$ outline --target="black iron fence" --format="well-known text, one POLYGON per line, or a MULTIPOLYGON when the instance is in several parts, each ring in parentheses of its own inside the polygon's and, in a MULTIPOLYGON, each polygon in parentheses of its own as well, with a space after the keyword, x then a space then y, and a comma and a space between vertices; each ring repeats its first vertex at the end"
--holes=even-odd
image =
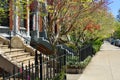
MULTIPOLYGON (((60 75, 61 72, 65 72, 66 58, 66 53, 64 50, 64 54, 57 55, 47 56, 37 52, 36 50, 35 58, 35 62, 31 64, 29 63, 31 63, 29 60, 28 65, 24 66, 24 64, 22 64, 22 66, 17 70, 15 66, 13 66, 13 72, 12 74, 4 72, 3 73, 3 80, 60 80, 58 79, 57 79, 60 75)), ((66 75, 64 75, 64 79, 62 80, 66 80, 66 75)))
MULTIPOLYGON (((41 53, 38 53, 38 51, 36 51, 34 63, 31 63, 29 60, 27 65, 21 64, 23 65, 19 68, 17 69, 14 65, 13 68, 13 72, 12 74, 5 72, 3 72, 3 80, 60 80, 55 78, 60 78, 57 76, 60 76, 61 72, 66 72, 66 62, 70 61, 73 56, 77 56, 77 58, 75 57, 78 62, 82 61, 89 56, 92 56, 93 54, 93 50, 92 45, 87 45, 89 46, 85 46, 81 48, 80 49, 78 55, 76 55, 68 53, 64 50, 60 53, 56 55, 45 55, 41 53)), ((66 76, 64 73, 64 79, 62 80, 66 80, 66 76)))
POLYGON ((91 44, 89 44, 89 45, 81 47, 79 50, 79 55, 78 53, 79 57, 79 61, 83 61, 84 60, 89 56, 90 56, 94 55, 93 48, 91 44))

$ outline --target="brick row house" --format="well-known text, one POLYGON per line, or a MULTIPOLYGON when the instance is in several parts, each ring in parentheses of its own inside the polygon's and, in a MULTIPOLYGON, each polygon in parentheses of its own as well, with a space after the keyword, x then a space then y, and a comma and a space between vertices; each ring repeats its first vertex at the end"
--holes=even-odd
MULTIPOLYGON (((9 3, 10 10, 9 13, 9 17, 10 15, 9 20, 10 30, 15 32, 12 33, 18 33, 18 35, 20 31, 20 27, 24 27, 26 30, 26 36, 29 37, 30 37, 30 31, 36 31, 37 36, 35 37, 39 38, 41 36, 43 37, 42 33, 43 34, 46 34, 44 33, 45 31, 46 23, 48 20, 49 19, 48 16, 42 17, 40 15, 40 9, 43 8, 44 8, 43 11, 46 12, 47 5, 52 5, 52 0, 43 0, 43 1, 41 0, 41 4, 40 2, 37 1, 39 0, 33 0, 32 2, 29 0, 27 0, 26 6, 23 6, 22 9, 21 9, 21 7, 15 5, 14 3, 18 1, 18 0, 10 0, 9 3), (20 10, 23 10, 25 13, 21 14, 23 12, 20 10), (43 22, 44 19, 44 24, 43 22), (23 17, 25 18, 22 18, 23 17)), ((22 2, 22 0, 19 0, 20 1, 22 2)), ((22 5, 24 4, 20 4, 22 5)), ((45 36, 47 35, 44 35, 45 36)))
MULTIPOLYGON (((25 3, 20 0, 9 0, 9 27, 10 31, 9 35, 10 39, 12 37, 14 42, 14 37, 18 36, 21 38, 16 40, 14 44, 18 46, 19 47, 21 45, 19 41, 22 41, 19 39, 24 39, 24 43, 25 41, 28 45, 26 47, 26 43, 22 48, 22 51, 21 49, 18 51, 17 52, 13 48, 13 52, 11 55, 11 49, 9 49, 10 54, 5 55, 7 54, 5 52, 1 53, 0 51, 1 56, 0 54, 0 68, 1 68, 8 72, 12 73, 13 69, 12 71, 13 65, 14 65, 19 68, 20 65, 21 67, 21 63, 23 63, 29 61, 34 62, 35 50, 36 49, 44 54, 53 54, 53 47, 52 49, 51 45, 47 39, 47 33, 46 28, 51 27, 52 27, 53 34, 54 32, 56 35, 59 30, 59 27, 57 23, 51 26, 48 26, 52 17, 51 18, 51 13, 50 13, 46 10, 49 6, 51 8, 53 4, 53 0, 39 0, 42 2, 38 2, 38 0, 26 0, 25 3), (40 12, 43 11, 41 12, 46 14, 42 14, 47 16, 41 16, 40 12), (18 58, 13 59, 10 57, 16 56, 18 58), (26 53, 26 51, 28 48, 29 53, 26 53), (3 64, 3 60, 4 62, 6 64, 3 64), (31 48, 32 45, 32 50, 31 48), (18 53, 19 52, 21 53, 18 53), (21 58, 22 57, 24 58, 21 58), (7 67, 4 67, 5 66, 7 67)), ((55 46, 58 47, 61 52, 58 53, 64 53, 63 49, 64 50, 66 50, 66 52, 74 53, 71 49, 64 45, 59 45, 55 46)), ((7 42, 9 46, 12 42, 12 40, 7 42), (9 43, 10 41, 11 43, 9 43)), ((6 47, 8 50, 8 46, 6 47)), ((2 44, 1 44, 2 46, 4 45, 2 44)), ((63 0, 59 0, 61 1, 63 0)))
MULTIPOLYGON (((35 50, 35 48, 39 51, 43 53, 48 53, 52 51, 51 47, 49 43, 45 38, 47 37, 45 29, 46 25, 44 24, 47 23, 48 19, 48 16, 42 17, 39 15, 40 11, 38 7, 42 7, 43 8, 47 7, 47 1, 44 2, 40 4, 37 0, 33 0, 33 1, 29 3, 29 0, 26 0, 26 2, 22 4, 22 0, 9 0, 9 28, 5 28, 5 29, 9 29, 8 31, 10 30, 8 37, 10 37, 11 41, 10 41, 7 39, 0 36, 0 70, 4 70, 8 72, 12 73, 13 69, 13 64, 17 68, 21 67, 21 66, 23 62, 25 66, 28 62, 29 61, 34 62, 35 50), (13 48, 7 47, 12 44, 13 44, 12 47, 13 48), (28 44, 24 44, 22 41, 23 40, 28 44), (40 41, 41 44, 38 44, 37 41, 40 41), (20 1, 20 4, 17 3, 17 1, 20 1), (21 46, 21 48, 17 48, 16 45, 19 47, 21 46), (47 22, 45 22, 43 24, 43 20, 47 22), (2 43, 5 42, 5 39, 7 43, 2 43), (13 46, 13 45, 15 45, 14 49, 13 46), (13 39, 17 38, 16 39, 16 40, 13 39), (32 45, 32 44, 36 44, 34 45, 32 45), (31 45, 30 47, 30 43, 31 45), (26 51, 27 49, 27 53, 26 51), (4 44, 6 45, 3 45, 4 44), (7 54, 8 53, 10 54, 7 54)), ((7 30, 3 32, 6 32, 7 34, 7 30)), ((1 74, 1 72, 3 71, 0 71, 0 76, 1 74)), ((0 33, 1 31, 2 29, 0 29, 0 33)), ((1 25, 0 27, 1 28, 1 25)))

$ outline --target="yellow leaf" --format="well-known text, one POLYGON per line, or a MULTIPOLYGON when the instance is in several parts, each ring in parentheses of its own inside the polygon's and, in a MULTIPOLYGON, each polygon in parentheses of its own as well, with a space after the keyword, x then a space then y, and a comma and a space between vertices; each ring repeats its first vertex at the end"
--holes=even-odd
POLYGON ((38 1, 44 3, 46 1, 44 0, 40 0, 38 1))

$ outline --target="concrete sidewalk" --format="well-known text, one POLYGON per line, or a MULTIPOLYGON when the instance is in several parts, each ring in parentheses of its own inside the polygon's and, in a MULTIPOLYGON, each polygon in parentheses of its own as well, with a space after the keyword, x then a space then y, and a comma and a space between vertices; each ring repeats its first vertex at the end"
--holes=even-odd
MULTIPOLYGON (((101 50, 94 56, 89 64, 86 68, 82 75, 80 75, 79 79, 75 79, 78 80, 120 80, 120 48, 116 47, 112 45, 107 42, 106 42, 101 46, 101 50)), ((73 80, 75 80, 74 78, 73 80)))

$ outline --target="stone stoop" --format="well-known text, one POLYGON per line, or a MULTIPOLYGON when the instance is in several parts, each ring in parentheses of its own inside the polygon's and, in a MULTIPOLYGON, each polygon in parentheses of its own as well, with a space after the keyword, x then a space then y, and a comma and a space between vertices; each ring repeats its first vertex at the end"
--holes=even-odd
POLYGON ((13 38, 13 41, 16 41, 12 43, 12 46, 14 47, 10 48, 7 46, 10 44, 5 44, 4 46, 5 41, 4 43, 4 39, 0 39, 0 68, 4 69, 6 71, 11 73, 13 68, 13 66, 17 66, 15 67, 20 68, 22 67, 22 62, 24 67, 25 66, 28 65, 28 64, 30 60, 30 64, 34 63, 34 56, 35 58, 34 53, 34 49, 33 49, 28 45, 24 44, 21 39, 17 37, 17 39, 13 38), (17 46, 21 45, 20 46, 20 47, 17 46))

